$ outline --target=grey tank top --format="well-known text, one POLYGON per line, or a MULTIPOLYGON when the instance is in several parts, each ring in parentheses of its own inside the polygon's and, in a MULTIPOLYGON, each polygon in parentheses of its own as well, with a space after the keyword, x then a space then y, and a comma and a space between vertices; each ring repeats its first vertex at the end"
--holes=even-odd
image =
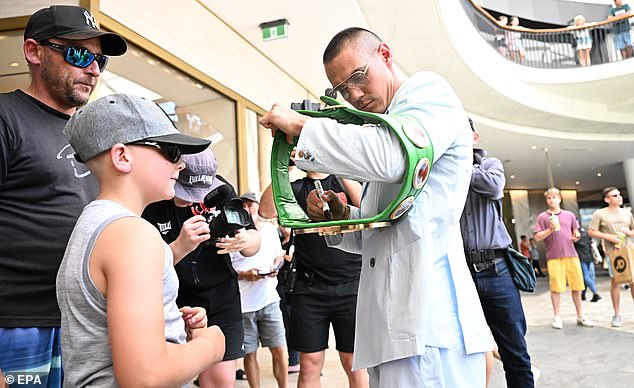
MULTIPOLYGON (((107 301, 103 294, 96 288, 89 274, 90 257, 97 238, 107 225, 118 219, 126 217, 139 217, 115 202, 104 200, 96 200, 87 205, 80 216, 69 240, 63 260, 57 275, 57 298, 62 315, 61 330, 62 357, 64 372, 64 387, 92 386, 97 387, 111 387, 117 385, 114 376, 110 344, 108 335, 106 309, 107 301)), ((183 320, 175 302, 178 290, 178 279, 173 266, 173 255, 168 245, 163 242, 165 249, 163 279, 163 300, 166 342, 185 343, 186 337, 183 320)), ((133 330, 130 335, 135 335, 133 330)))

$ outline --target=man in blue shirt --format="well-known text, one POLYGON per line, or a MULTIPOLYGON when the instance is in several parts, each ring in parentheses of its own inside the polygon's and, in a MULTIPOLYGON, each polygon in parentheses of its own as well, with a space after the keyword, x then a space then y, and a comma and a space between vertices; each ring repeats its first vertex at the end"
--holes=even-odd
MULTIPOLYGON (((503 165, 497 158, 486 158, 486 151, 482 149, 473 149, 473 167, 467 200, 460 222, 466 259, 478 293, 487 322, 499 349, 499 353, 503 363, 508 387, 534 387, 533 375, 531 371, 531 363, 525 339, 526 323, 519 292, 513 282, 505 260, 506 250, 512 241, 502 220, 502 200, 505 181, 503 165)), ((479 133, 473 128, 473 122, 469 119, 473 133, 474 147, 479 141, 479 133)))

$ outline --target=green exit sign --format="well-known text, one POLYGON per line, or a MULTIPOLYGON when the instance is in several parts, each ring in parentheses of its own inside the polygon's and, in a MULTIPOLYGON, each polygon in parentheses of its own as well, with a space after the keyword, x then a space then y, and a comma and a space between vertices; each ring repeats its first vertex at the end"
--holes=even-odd
POLYGON ((267 41, 277 39, 284 38, 288 36, 288 26, 289 24, 287 19, 280 19, 274 21, 262 23, 259 26, 262 32, 262 37, 264 41, 267 41))

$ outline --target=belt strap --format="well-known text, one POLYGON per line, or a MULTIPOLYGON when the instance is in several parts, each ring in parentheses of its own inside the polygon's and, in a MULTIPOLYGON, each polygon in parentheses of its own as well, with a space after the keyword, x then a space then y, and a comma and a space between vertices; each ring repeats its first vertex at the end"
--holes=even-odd
POLYGON ((469 251, 465 251, 465 256, 468 264, 473 265, 493 262, 497 258, 504 257, 505 251, 504 249, 485 249, 483 250, 469 251))

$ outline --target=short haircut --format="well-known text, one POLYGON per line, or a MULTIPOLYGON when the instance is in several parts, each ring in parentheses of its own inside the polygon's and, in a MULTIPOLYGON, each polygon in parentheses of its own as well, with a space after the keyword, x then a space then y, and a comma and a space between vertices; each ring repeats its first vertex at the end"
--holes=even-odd
POLYGON ((323 64, 328 63, 334 59, 349 42, 353 41, 357 41, 361 39, 371 39, 379 43, 383 42, 376 34, 366 29, 358 27, 351 27, 343 30, 336 34, 331 40, 324 51, 323 58, 323 64))
POLYGON ((527 238, 527 236, 525 235, 521 235, 520 238, 523 239, 527 238))
POLYGON ((544 193, 544 197, 546 197, 550 194, 554 194, 561 198, 560 191, 560 190, 554 187, 550 187, 552 188, 548 188, 544 193))
POLYGON ((619 189, 616 187, 610 186, 605 188, 601 191, 602 195, 602 199, 603 197, 605 199, 610 192, 619 189))

